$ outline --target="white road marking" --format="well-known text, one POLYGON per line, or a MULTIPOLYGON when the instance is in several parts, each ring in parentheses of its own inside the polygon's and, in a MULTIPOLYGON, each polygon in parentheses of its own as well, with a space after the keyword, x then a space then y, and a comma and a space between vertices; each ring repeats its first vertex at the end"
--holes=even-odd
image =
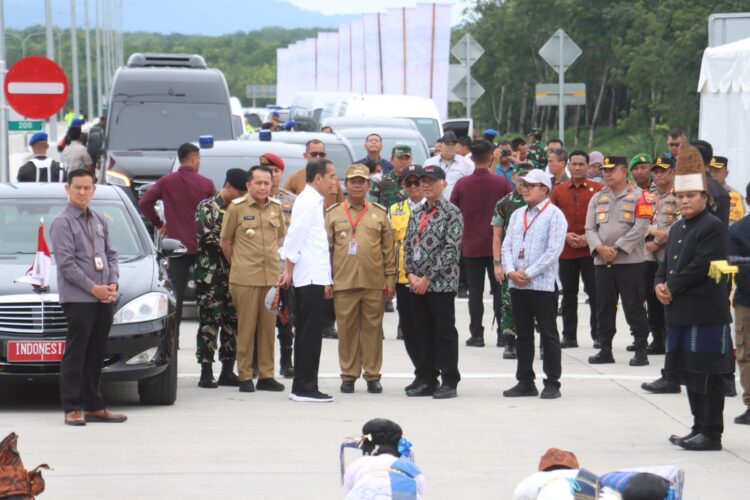
POLYGON ((8 85, 8 93, 13 94, 48 94, 52 95, 63 94, 65 88, 63 83, 55 82, 10 82, 8 85))

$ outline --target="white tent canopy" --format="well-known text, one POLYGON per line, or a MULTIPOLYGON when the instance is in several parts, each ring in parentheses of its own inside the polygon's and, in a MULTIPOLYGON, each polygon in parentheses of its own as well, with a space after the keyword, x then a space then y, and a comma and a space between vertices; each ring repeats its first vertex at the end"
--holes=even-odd
POLYGON ((750 181, 750 37, 729 44, 705 49, 702 61, 698 89, 701 95, 700 104, 699 137, 712 144, 715 155, 728 157, 729 161, 729 184, 744 195, 746 186, 750 181))

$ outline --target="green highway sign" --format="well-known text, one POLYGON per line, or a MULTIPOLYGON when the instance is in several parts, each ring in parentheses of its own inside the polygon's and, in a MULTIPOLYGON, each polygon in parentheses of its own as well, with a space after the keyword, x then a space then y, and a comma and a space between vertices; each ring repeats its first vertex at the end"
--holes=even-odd
POLYGON ((37 120, 22 120, 18 121, 8 121, 8 130, 11 131, 32 132, 41 131, 43 130, 43 121, 37 120))

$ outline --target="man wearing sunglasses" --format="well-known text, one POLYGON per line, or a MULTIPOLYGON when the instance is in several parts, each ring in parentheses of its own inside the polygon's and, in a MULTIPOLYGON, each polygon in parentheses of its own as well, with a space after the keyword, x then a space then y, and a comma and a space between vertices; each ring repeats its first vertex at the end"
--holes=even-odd
MULTIPOLYGON (((307 184, 305 176, 305 168, 301 168, 292 174, 288 179, 284 186, 285 190, 297 195, 301 194, 307 184)), ((327 158, 327 154, 325 150, 325 144, 321 141, 317 139, 312 139, 306 143, 306 150, 303 156, 307 162, 322 158, 327 158)), ((325 195, 324 205, 326 209, 336 203, 344 202, 344 195, 340 185, 337 185, 336 193, 325 195)))

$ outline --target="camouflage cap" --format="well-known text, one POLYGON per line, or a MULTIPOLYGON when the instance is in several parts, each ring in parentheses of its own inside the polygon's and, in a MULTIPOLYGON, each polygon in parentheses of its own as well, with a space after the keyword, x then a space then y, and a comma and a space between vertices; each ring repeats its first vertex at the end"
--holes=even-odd
POLYGON ((392 150, 392 157, 403 157, 407 156, 412 157, 412 149, 410 145, 404 144, 396 144, 392 150))
POLYGON ((369 180, 370 174, 370 169, 366 166, 362 164, 354 164, 349 166, 346 172, 345 178, 348 179, 357 178, 361 178, 369 180))
POLYGON ((516 175, 520 176, 524 176, 525 175, 535 167, 532 164, 525 162, 514 165, 513 172, 516 175))

